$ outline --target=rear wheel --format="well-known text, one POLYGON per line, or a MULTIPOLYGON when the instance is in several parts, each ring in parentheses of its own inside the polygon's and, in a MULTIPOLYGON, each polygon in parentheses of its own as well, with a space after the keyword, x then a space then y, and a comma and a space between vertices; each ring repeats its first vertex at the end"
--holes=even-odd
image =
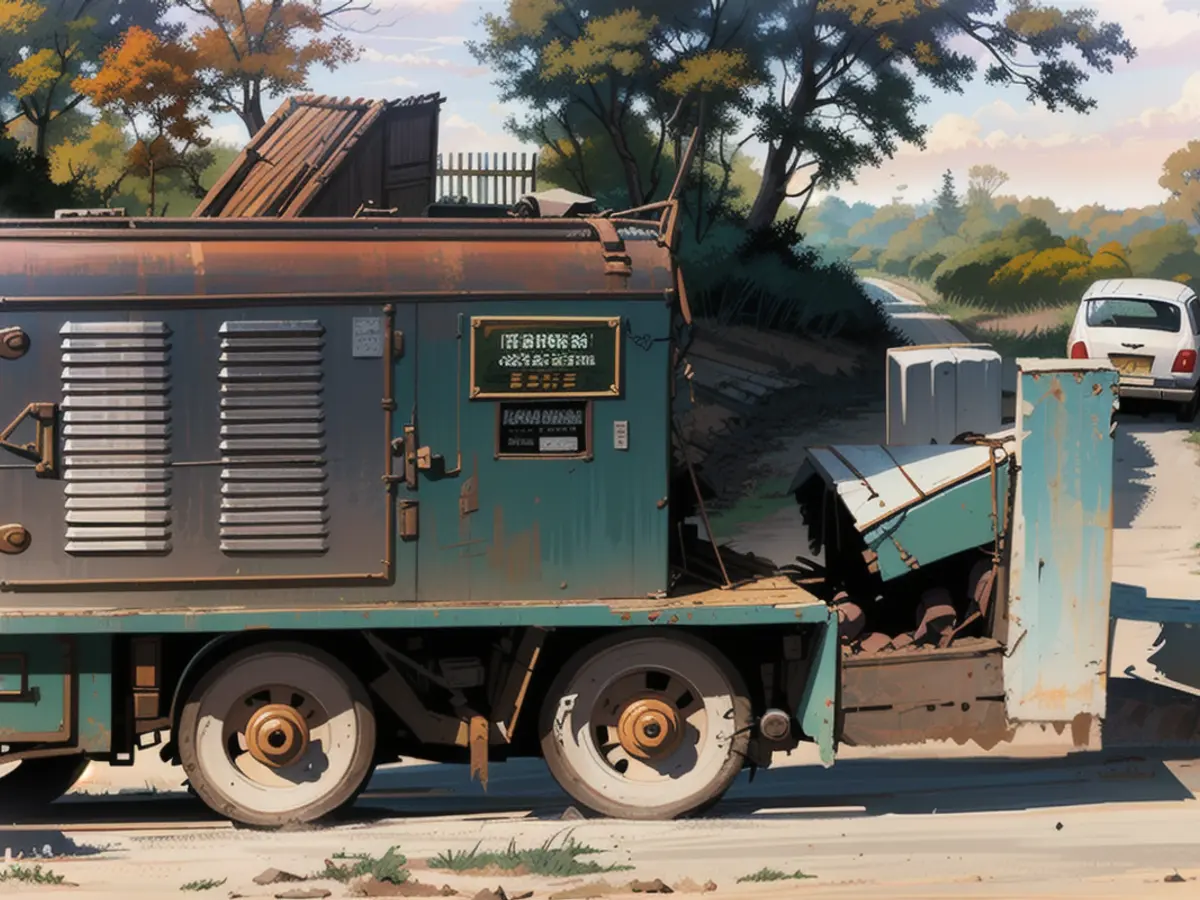
POLYGON ((1200 409, 1200 390, 1199 388, 1190 400, 1178 406, 1176 410, 1176 417, 1178 421, 1185 423, 1190 423, 1194 421, 1200 409))
POLYGON ((558 676, 547 697, 541 716, 542 752, 554 777, 573 798, 599 814, 625 819, 670 819, 703 809, 719 800, 743 766, 750 736, 750 703, 742 679, 726 659, 707 643, 679 633, 669 637, 616 635, 596 642, 577 653, 558 676))
POLYGON ((247 648, 221 661, 195 685, 180 715, 179 753, 184 770, 197 795, 214 810, 244 825, 278 827, 311 822, 352 803, 371 772, 375 751, 375 720, 369 698, 360 680, 343 665, 324 652, 303 644, 276 643, 247 648))
POLYGON ((81 776, 89 764, 89 760, 81 754, 67 755, 18 760, 0 764, 0 818, 15 818, 39 813, 70 790, 81 776))

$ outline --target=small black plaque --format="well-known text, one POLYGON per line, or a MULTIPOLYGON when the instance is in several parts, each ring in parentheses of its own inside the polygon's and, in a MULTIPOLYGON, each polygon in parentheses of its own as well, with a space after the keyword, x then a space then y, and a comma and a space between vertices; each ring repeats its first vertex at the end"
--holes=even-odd
POLYGON ((588 401, 562 401, 558 402, 500 402, 498 406, 497 456, 551 458, 555 457, 584 458, 590 456, 590 409, 588 401))

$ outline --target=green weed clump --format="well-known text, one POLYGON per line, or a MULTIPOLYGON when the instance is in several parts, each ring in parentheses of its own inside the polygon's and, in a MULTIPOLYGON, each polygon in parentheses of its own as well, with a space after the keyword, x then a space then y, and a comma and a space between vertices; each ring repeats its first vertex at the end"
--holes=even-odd
POLYGON ((606 866, 579 857, 597 854, 603 851, 577 842, 569 834, 558 847, 554 845, 555 835, 538 847, 520 849, 511 841, 504 851, 481 851, 479 843, 471 851, 445 851, 429 861, 430 868, 447 870, 458 873, 492 868, 505 872, 521 871, 529 874, 551 877, 566 877, 597 874, 628 870, 629 866, 606 866))
POLYGON ((216 880, 212 879, 204 879, 186 883, 180 887, 180 891, 203 891, 213 889, 221 886, 226 883, 227 879, 216 880))
POLYGON ((786 873, 779 870, 764 867, 756 872, 738 879, 736 883, 762 883, 786 880, 797 880, 815 878, 815 876, 809 875, 799 870, 792 873, 786 873))
POLYGON ((410 876, 410 872, 404 867, 407 862, 406 856, 397 852, 398 847, 390 847, 382 856, 376 857, 369 854, 353 854, 342 852, 336 853, 328 860, 324 869, 312 877, 330 879, 345 883, 360 877, 371 876, 377 881, 399 884, 406 882, 410 876))
POLYGON ((48 869, 43 870, 41 864, 30 867, 19 864, 14 864, 6 870, 0 870, 0 882, 19 882, 28 884, 51 885, 62 885, 65 881, 65 877, 48 869))

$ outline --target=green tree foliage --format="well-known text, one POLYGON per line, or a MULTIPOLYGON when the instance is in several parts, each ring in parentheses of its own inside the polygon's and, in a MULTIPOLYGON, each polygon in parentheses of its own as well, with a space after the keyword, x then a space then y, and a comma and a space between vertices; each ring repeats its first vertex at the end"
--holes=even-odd
POLYGON ((1200 224, 1200 141, 1190 141, 1187 145, 1171 154, 1165 162, 1159 184, 1171 195, 1166 205, 1166 212, 1176 218, 1200 224))
POLYGON ((805 205, 815 189, 838 184, 892 156, 901 143, 922 144, 924 129, 916 120, 920 85, 956 92, 977 73, 979 57, 985 58, 987 83, 1021 88, 1032 102, 1086 113, 1095 103, 1082 92, 1090 72, 1111 72, 1113 60, 1135 55, 1118 26, 1097 20, 1094 11, 1036 5, 1026 0, 650 0, 631 6, 618 0, 507 0, 503 14, 486 16, 487 39, 471 50, 497 73, 504 101, 520 101, 533 110, 529 118, 509 123, 517 134, 559 149, 589 121, 598 123, 620 158, 631 205, 660 196, 662 159, 677 137, 699 123, 710 136, 744 122, 768 148, 760 187, 747 215, 746 227, 756 231, 774 222, 789 196, 805 205), (629 142, 630 129, 649 128, 660 151, 643 160, 629 142))
POLYGON ((957 233, 965 220, 965 216, 956 189, 953 173, 947 169, 943 176, 941 189, 935 199, 933 216, 943 235, 948 237, 957 233))
POLYGON ((47 162, 12 138, 0 134, 0 217, 39 218, 53 213, 54 209, 93 205, 97 200, 96 195, 70 184, 58 184, 51 178, 47 162))
POLYGON ((1131 239, 1126 259, 1134 273, 1140 276, 1171 279, 1184 275, 1194 278, 1200 275, 1200 258, 1197 254, 1197 241, 1183 223, 1175 223, 1155 230, 1141 233, 1131 239))
POLYGON ((46 160, 50 149, 49 138, 55 121, 77 109, 85 97, 75 87, 78 78, 92 74, 99 65, 102 52, 133 26, 170 40, 181 34, 181 26, 165 21, 171 5, 170 0, 0 0, 0 116, 5 125, 23 118, 34 131, 31 147, 35 155, 46 160))
POLYGON ((1006 227, 998 238, 984 242, 948 258, 938 266, 933 275, 935 288, 945 297, 958 302, 975 303, 991 295, 991 279, 996 272, 1017 257, 1032 251, 1036 252, 1063 246, 1063 240, 1053 235, 1044 221, 1032 217, 1017 221, 1006 227))
POLYGON ((993 198, 998 190, 1009 180, 1009 175, 991 164, 972 166, 968 172, 968 185, 967 204, 968 208, 981 207, 994 207, 993 198))
POLYGON ((879 268, 886 273, 900 275, 908 275, 914 258, 943 237, 943 227, 935 214, 913 220, 902 230, 892 236, 877 261, 879 268))

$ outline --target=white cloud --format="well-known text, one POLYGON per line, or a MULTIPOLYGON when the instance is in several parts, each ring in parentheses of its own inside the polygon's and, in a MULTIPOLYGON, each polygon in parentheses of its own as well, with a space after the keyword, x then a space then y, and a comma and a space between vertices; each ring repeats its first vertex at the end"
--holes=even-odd
POLYGON ((1176 45, 1183 41, 1200 36, 1200 10, 1194 2, 1173 2, 1169 0, 1090 0, 1082 5, 1096 9, 1099 20, 1116 22, 1122 26, 1126 36, 1139 52, 1176 45))
POLYGON ((982 107, 972 116, 948 113, 935 121, 927 133, 927 150, 902 145, 895 158, 876 169, 861 170, 856 184, 848 184, 834 192, 849 201, 885 202, 895 194, 895 184, 909 184, 908 197, 915 199, 930 197, 939 185, 941 174, 949 168, 962 183, 970 166, 992 163, 1011 175, 1005 192, 1051 197, 1064 207, 1073 208, 1090 203, 1101 203, 1114 208, 1137 207, 1159 203, 1166 197, 1157 183, 1166 157, 1195 137, 1195 124, 1200 118, 1200 71, 1181 84, 1164 77, 1161 95, 1175 92, 1176 101, 1147 109, 1136 117, 1105 126, 1088 117, 1046 116, 1030 107, 1028 113, 997 100, 982 107))
POLYGON ((459 36, 419 37, 404 35, 373 34, 363 36, 366 41, 378 40, 382 41, 416 43, 443 47, 460 46, 466 43, 466 38, 459 36))
POLYGON ((1145 127, 1151 129, 1158 127, 1194 122, 1200 119, 1200 72, 1194 72, 1183 85, 1179 99, 1166 108, 1154 107, 1148 108, 1135 120, 1145 127))
POLYGON ((250 140, 245 126, 238 121, 233 121, 207 127, 201 130, 204 136, 217 143, 241 147, 250 140))
POLYGON ((439 150, 448 153, 509 152, 536 151, 535 147, 527 145, 505 132, 492 132, 457 113, 441 116, 439 127, 439 150))
POLYGON ((483 75, 490 71, 485 67, 464 65, 443 57, 431 56, 425 53, 384 53, 373 48, 364 48, 361 59, 370 63, 393 65, 401 67, 435 69, 468 77, 483 75))

